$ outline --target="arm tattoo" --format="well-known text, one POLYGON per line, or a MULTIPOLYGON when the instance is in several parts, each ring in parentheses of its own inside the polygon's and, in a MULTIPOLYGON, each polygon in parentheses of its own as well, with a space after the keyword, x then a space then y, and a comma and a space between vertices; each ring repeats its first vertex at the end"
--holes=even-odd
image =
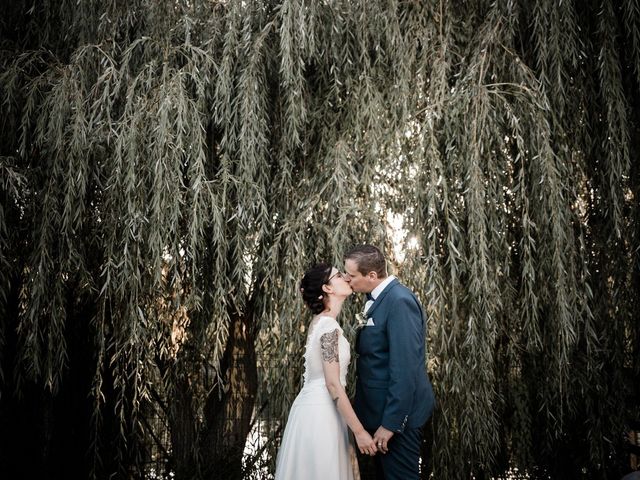
POLYGON ((339 331, 337 328, 333 331, 325 334, 320 337, 321 345, 322 359, 325 361, 330 363, 335 362, 339 362, 338 349, 338 339, 339 331))

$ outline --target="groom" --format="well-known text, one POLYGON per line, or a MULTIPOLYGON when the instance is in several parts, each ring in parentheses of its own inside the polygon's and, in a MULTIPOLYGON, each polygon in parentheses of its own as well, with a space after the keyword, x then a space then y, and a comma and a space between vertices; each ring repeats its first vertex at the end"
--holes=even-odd
POLYGON ((345 254, 345 278, 350 284, 354 292, 366 293, 369 300, 365 304, 367 323, 361 330, 356 341, 357 361, 357 377, 354 409, 365 428, 372 434, 381 455, 375 455, 377 480, 419 480, 419 461, 423 426, 430 416, 434 406, 434 395, 425 369, 425 320, 421 305, 413 293, 393 276, 387 276, 385 259, 379 249, 369 244, 353 248, 345 254))

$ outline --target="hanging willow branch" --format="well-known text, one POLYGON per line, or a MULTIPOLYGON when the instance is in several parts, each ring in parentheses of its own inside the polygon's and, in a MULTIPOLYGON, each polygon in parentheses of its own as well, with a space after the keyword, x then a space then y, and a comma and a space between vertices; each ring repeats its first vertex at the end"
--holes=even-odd
MULTIPOLYGON (((637 94, 640 90, 640 8, 638 2, 512 1, 285 1, 65 2, 14 2, 3 19, 0 58, 0 417, 8 426, 7 439, 18 429, 16 395, 29 396, 41 416, 74 426, 92 450, 49 455, 32 467, 34 477, 73 457, 80 476, 144 476, 158 444, 177 479, 262 475, 245 465, 272 472, 282 426, 300 383, 308 317, 298 297, 298 282, 306 266, 321 259, 340 265, 344 250, 359 242, 383 246, 397 275, 417 292, 429 315, 428 367, 438 398, 426 466, 440 479, 503 475, 511 466, 546 479, 611 474, 613 458, 627 420, 638 416, 638 297, 638 245, 637 94), (267 437, 265 463, 242 462, 246 438, 257 424, 267 437), (84 405, 85 416, 59 406, 84 405)), ((37 440, 43 451, 67 438, 49 423, 37 440)), ((348 335, 354 333, 353 315, 362 305, 354 296, 341 319, 348 335)))

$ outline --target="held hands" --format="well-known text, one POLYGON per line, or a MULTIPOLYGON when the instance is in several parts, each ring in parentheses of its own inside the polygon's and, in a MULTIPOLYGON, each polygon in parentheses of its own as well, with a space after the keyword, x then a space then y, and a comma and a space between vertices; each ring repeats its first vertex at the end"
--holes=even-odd
POLYGON ((380 452, 384 454, 388 453, 388 443, 395 433, 389 430, 388 430, 381 425, 377 430, 374 435, 374 442, 380 452))
POLYGON ((388 444, 395 433, 381 426, 376 430, 373 439, 370 434, 364 430, 357 434, 354 434, 360 453, 374 456, 378 451, 384 454, 389 453, 388 444))
POLYGON ((373 456, 376 454, 377 450, 376 445, 370 434, 364 429, 357 434, 354 434, 358 447, 361 453, 373 456))

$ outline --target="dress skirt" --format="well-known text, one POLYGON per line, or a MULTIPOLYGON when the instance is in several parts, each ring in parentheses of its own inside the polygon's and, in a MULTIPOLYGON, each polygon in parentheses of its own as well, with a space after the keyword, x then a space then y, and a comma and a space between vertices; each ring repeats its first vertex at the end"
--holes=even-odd
POLYGON ((348 428, 334 404, 323 380, 314 380, 305 384, 292 405, 276 462, 275 480, 359 480, 355 453, 348 428))

